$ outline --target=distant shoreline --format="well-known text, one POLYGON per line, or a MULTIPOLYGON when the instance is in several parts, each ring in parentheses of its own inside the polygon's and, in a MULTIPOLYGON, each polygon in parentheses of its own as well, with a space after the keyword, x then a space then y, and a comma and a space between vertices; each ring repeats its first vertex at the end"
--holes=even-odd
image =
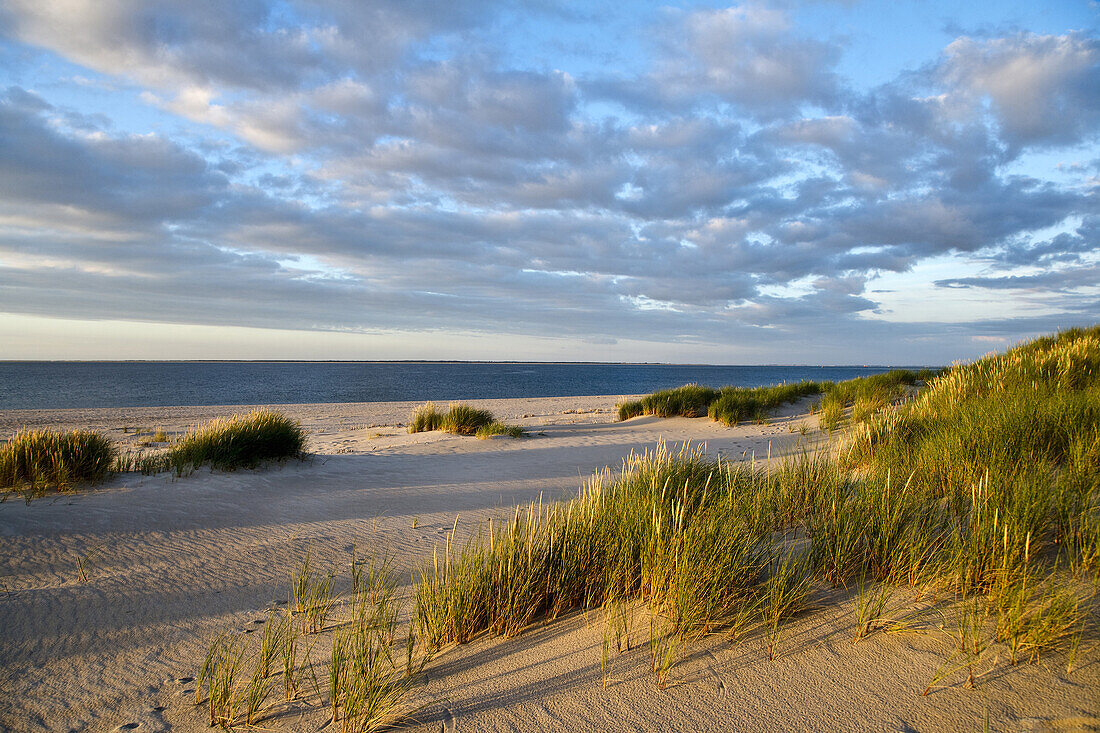
POLYGON ((938 369, 945 365, 840 364, 776 363, 746 364, 730 364, 699 362, 625 362, 569 361, 457 360, 341 360, 241 359, 190 359, 147 360, 133 359, 111 360, 34 360, 0 359, 0 364, 360 364, 365 365, 376 364, 413 365, 417 364, 438 365, 454 364, 573 366, 646 366, 740 368, 855 368, 888 369, 904 368, 913 369, 938 369))

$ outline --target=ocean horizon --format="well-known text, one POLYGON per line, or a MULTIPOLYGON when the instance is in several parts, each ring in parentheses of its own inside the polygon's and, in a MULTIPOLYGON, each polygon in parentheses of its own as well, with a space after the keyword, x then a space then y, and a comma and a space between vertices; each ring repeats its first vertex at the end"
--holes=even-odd
POLYGON ((129 360, 125 361, 0 361, 0 409, 85 409, 92 408, 413 401, 642 394, 694 382, 710 386, 755 387, 806 380, 840 381, 903 367, 892 365, 725 365, 613 362, 431 361, 174 360, 170 361, 129 360))

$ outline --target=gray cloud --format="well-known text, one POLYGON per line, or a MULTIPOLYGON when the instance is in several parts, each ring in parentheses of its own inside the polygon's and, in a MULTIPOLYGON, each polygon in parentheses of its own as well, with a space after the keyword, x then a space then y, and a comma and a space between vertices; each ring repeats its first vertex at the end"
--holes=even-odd
POLYGON ((935 281, 940 288, 1045 289, 1049 323, 1096 313, 1087 278, 1095 276, 1098 228, 1095 165, 1072 171, 1078 183, 1067 185, 1009 171, 1024 150, 1086 144, 1098 132, 1097 43, 1081 34, 960 38, 930 63, 877 88, 856 92, 835 74, 841 43, 797 37, 782 10, 762 5, 674 13, 650 32, 660 53, 639 74, 576 79, 564 70, 512 68, 464 36, 492 24, 496 7, 488 3, 429 12, 417 3, 318 2, 288 2, 278 14, 267 4, 96 3, 57 21, 38 3, 11 2, 6 6, 7 35, 144 87, 146 103, 227 134, 234 143, 115 133, 109 121, 14 85, 0 100, 0 310, 40 314, 337 330, 462 328, 525 334, 553 332, 581 339, 666 339, 701 345, 745 338, 773 349, 821 340, 925 339, 934 326, 882 324, 876 279, 884 273, 908 273, 930 258, 957 257, 971 272, 935 281), (591 110, 629 106, 621 119, 591 110))
POLYGON ((1030 145, 1046 146, 1073 143, 1085 136, 1094 136, 1100 115, 1100 42, 1076 31, 1062 36, 1041 36, 1023 33, 1008 37, 977 40, 962 36, 948 46, 939 73, 958 93, 991 100, 1003 140, 1013 149, 1030 145))
POLYGON ((729 104, 750 117, 765 120, 797 114, 804 104, 832 108, 839 102, 842 86, 834 68, 842 50, 839 45, 798 36, 792 32, 787 13, 762 3, 751 2, 738 6, 682 12, 672 11, 653 39, 658 50, 655 66, 643 79, 598 78, 587 80, 586 88, 593 96, 604 96, 632 108, 650 112, 663 109, 729 104))
POLYGON ((1100 264, 1092 264, 1087 266, 1066 268, 1030 275, 1021 275, 954 278, 934 281, 937 287, 955 288, 979 288, 995 290, 1041 290, 1045 292, 1071 291, 1080 288, 1100 289, 1100 264))

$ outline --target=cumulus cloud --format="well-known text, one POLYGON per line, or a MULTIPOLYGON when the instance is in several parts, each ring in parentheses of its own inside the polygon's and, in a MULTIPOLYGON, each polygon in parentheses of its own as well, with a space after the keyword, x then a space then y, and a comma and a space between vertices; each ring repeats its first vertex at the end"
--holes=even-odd
POLYGON ((587 88, 594 94, 606 96, 628 106, 644 110, 725 103, 751 118, 766 120, 797 114, 805 104, 831 109, 840 101, 842 84, 834 69, 842 51, 838 44, 807 38, 793 31, 787 12, 761 3, 751 2, 730 7, 682 12, 668 11, 671 16, 656 34, 657 57, 652 69, 641 79, 598 78, 589 81, 587 88))
POLYGON ((1100 129, 1097 42, 1081 33, 955 39, 939 57, 880 86, 857 91, 836 73, 844 44, 801 36, 788 10, 756 2, 727 8, 671 11, 647 31, 653 52, 639 68, 591 75, 515 63, 468 40, 493 27, 497 5, 301 0, 286 3, 16 2, 1 11, 7 36, 140 87, 145 104, 233 141, 214 144, 200 134, 126 133, 51 96, 13 85, 0 98, 0 266, 8 312, 339 330, 462 328, 530 334, 550 331, 593 342, 630 338, 722 343, 738 335, 777 347, 807 338, 926 338, 932 325, 882 326, 880 276, 910 273, 931 258, 957 257, 985 271, 935 280, 940 291, 1045 289, 1049 322, 1096 312, 1087 279, 1095 275, 1099 214, 1094 166, 1065 171, 1073 186, 1010 168, 1025 150, 1087 145, 1100 129))
POLYGON ((1094 137, 1100 117, 1100 42, 1077 31, 1060 36, 1023 33, 1009 37, 978 40, 963 36, 948 45, 939 73, 947 83, 960 94, 972 96, 977 103, 988 98, 1004 141, 1012 148, 1072 144, 1084 137, 1094 137))

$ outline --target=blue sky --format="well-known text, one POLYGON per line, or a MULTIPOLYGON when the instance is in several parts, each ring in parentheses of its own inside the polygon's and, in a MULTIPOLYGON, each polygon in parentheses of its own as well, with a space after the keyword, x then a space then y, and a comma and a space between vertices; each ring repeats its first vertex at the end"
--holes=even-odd
POLYGON ((1005 347, 1034 335, 1099 321, 1100 7, 1094 2, 758 2, 742 4, 359 1, 0 0, 0 358, 196 358, 633 360, 726 363, 948 363, 1005 347))

